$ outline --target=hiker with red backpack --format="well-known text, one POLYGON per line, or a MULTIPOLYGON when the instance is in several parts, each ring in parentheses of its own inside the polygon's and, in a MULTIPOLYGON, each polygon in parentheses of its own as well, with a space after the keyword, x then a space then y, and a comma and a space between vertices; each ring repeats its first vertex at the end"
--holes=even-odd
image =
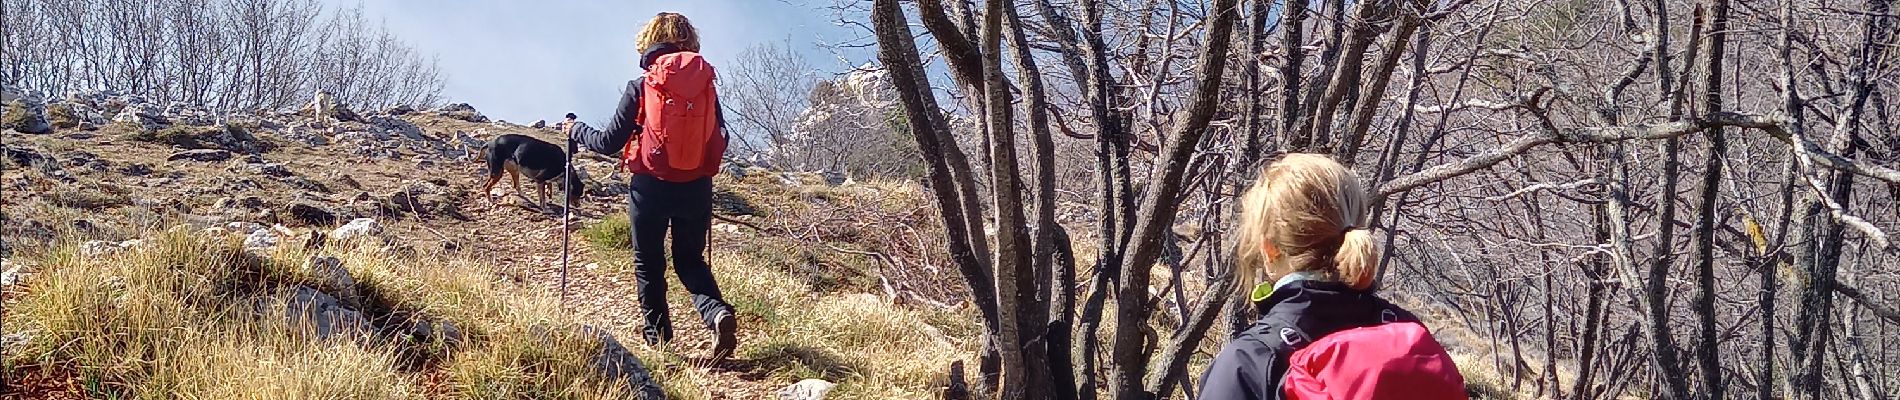
POLYGON ((649 346, 671 342, 672 328, 666 296, 666 233, 671 227, 674 270, 706 325, 716 334, 712 358, 723 359, 737 347, 737 320, 733 307, 724 300, 705 256, 712 218, 712 176, 718 172, 727 144, 723 116, 717 100, 714 69, 701 55, 697 33, 684 15, 669 12, 656 15, 640 32, 635 42, 643 52, 639 64, 645 72, 626 86, 614 117, 603 132, 571 121, 563 123, 575 140, 596 153, 621 156, 623 167, 631 173, 629 212, 635 257, 635 276, 645 324, 643 334, 649 346))
POLYGON ((1243 197, 1236 244, 1236 278, 1260 281, 1249 293, 1262 318, 1227 343, 1206 370, 1201 383, 1201 399, 1468 399, 1462 378, 1452 360, 1415 315, 1375 295, 1371 286, 1380 251, 1368 228, 1369 197, 1353 171, 1324 155, 1290 154, 1266 167, 1243 197))

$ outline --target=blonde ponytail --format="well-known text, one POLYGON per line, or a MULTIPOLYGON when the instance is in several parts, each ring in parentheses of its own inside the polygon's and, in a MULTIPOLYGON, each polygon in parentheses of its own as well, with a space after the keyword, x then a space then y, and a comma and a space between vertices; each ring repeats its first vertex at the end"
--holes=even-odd
POLYGON ((1381 254, 1381 249, 1369 230, 1355 228, 1346 232, 1338 251, 1333 258, 1339 281, 1345 283, 1354 288, 1363 290, 1371 288, 1381 254))
POLYGON ((1363 188, 1354 172, 1323 154, 1289 154, 1265 167, 1242 198, 1234 251, 1243 290, 1251 290, 1254 284, 1267 282, 1295 271, 1321 272, 1356 289, 1369 289, 1374 281, 1380 250, 1370 231, 1366 229, 1370 196, 1363 188))

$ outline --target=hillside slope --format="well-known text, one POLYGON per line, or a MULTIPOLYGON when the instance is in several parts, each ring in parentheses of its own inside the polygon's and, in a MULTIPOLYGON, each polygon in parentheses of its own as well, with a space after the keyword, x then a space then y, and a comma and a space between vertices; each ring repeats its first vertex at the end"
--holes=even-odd
MULTIPOLYGON (((471 148, 498 134, 524 134, 559 143, 559 131, 492 121, 465 104, 424 111, 400 109, 347 113, 345 121, 295 114, 217 116, 187 107, 160 108, 131 97, 87 94, 36 107, 14 102, 0 127, 43 125, 46 129, 1 131, 0 258, 6 261, 0 312, 6 398, 138 397, 393 398, 633 398, 650 389, 681 399, 763 399, 807 378, 837 383, 829 398, 935 398, 977 351, 979 333, 962 284, 947 264, 928 195, 913 183, 847 180, 733 164, 718 177, 711 259, 727 299, 739 309, 742 344, 732 361, 708 363, 711 336, 688 306, 687 293, 669 278, 678 341, 663 349, 643 345, 625 219, 626 186, 608 159, 582 154, 577 162, 588 176, 587 198, 569 222, 571 252, 563 295, 561 215, 500 183, 492 204, 478 192, 483 177, 471 148), (21 116, 44 115, 45 124, 22 123, 21 116)), ((1476 393, 1488 398, 1516 398, 1494 361, 1502 356, 1468 329, 1430 323, 1457 356, 1476 393)), ((1202 345, 1189 370, 1200 371, 1226 335, 1217 329, 1202 345)), ((1183 276, 1180 285, 1190 292, 1206 286, 1200 276, 1183 276)), ((1082 245, 1076 253, 1085 266, 1095 251, 1082 245)), ((1155 328, 1167 331, 1170 316, 1165 309, 1155 328)), ((1156 288, 1173 278, 1159 267, 1156 288)), ((1077 243, 1088 244, 1087 229, 1077 229, 1077 243)))
POLYGON ((4 132, 3 209, 7 279, 4 295, 5 373, 9 398, 160 397, 410 398, 632 397, 646 380, 606 358, 620 344, 639 360, 671 398, 761 398, 808 377, 836 382, 831 398, 931 398, 943 384, 941 376, 975 348, 973 325, 943 273, 895 267, 895 256, 932 258, 922 193, 910 185, 871 182, 836 185, 815 176, 736 167, 719 178, 721 222, 715 227, 712 261, 727 297, 740 311, 743 343, 732 361, 707 363, 710 335, 690 313, 684 290, 672 282, 677 341, 667 349, 641 344, 630 257, 625 247, 625 187, 603 159, 579 163, 591 176, 588 200, 576 212, 566 298, 561 298, 561 219, 500 183, 494 207, 476 193, 482 180, 468 148, 495 135, 518 132, 558 143, 558 131, 489 121, 464 104, 429 111, 393 110, 354 113, 345 122, 291 114, 219 117, 185 107, 162 109, 130 97, 89 94, 36 106, 55 129, 45 133, 4 132), (883 243, 894 224, 906 225, 905 243, 883 243), (353 233, 349 227, 363 218, 382 232, 353 233))

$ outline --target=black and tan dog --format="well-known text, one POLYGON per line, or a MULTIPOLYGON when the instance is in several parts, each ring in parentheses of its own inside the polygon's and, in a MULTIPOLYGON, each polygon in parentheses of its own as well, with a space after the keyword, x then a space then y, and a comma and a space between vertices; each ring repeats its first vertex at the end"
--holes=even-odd
POLYGON ((566 197, 570 204, 578 205, 584 192, 583 183, 576 174, 564 174, 568 160, 562 147, 529 136, 514 134, 503 134, 489 141, 481 151, 485 159, 488 176, 483 186, 483 194, 493 206, 492 189, 501 178, 504 171, 511 175, 515 194, 525 198, 520 186, 520 179, 524 174, 537 186, 541 206, 547 207, 549 186, 559 184, 555 179, 566 175, 566 197))

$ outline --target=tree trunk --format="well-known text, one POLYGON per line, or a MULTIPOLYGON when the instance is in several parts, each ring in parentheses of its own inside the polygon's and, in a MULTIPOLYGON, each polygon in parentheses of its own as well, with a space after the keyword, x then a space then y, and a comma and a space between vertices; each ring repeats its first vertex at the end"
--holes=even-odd
MULTIPOLYGON (((1714 268, 1713 239, 1715 227, 1714 213, 1719 201, 1719 192, 1727 146, 1723 128, 1718 127, 1707 130, 1709 141, 1702 184, 1699 193, 1692 237, 1695 252, 1699 293, 1695 307, 1700 327, 1697 357, 1701 372, 1702 398, 1721 400, 1725 395, 1718 347, 1719 343, 1715 311, 1716 290, 1714 268)), ((1726 53, 1726 40, 1729 10, 1727 0, 1714 0, 1709 50, 1704 91, 1704 114, 1711 114, 1722 111, 1722 68, 1726 53)))
POLYGON ((1054 144, 1049 130, 1048 113, 1041 73, 1028 44, 1022 21, 1013 3, 1005 8, 1014 60, 1023 83, 1025 97, 1024 108, 1032 134, 1036 176, 1035 185, 1035 209, 1034 267, 1035 293, 1048 307, 1024 307, 1025 319, 1034 322, 1023 326, 1034 332, 1027 336, 1030 346, 1047 353, 1031 360, 1030 372, 1049 388, 1047 394, 1059 399, 1074 399, 1075 392, 1068 325, 1073 320, 1074 304, 1072 260, 1065 265, 1057 265, 1056 240, 1068 241, 1055 219, 1055 197, 1054 144))
MULTIPOLYGON (((1353 3, 1355 18, 1351 19, 1350 34, 1343 44, 1343 52, 1339 54, 1325 94, 1301 135, 1310 137, 1319 145, 1331 148, 1333 127, 1336 112, 1347 99, 1349 92, 1357 92, 1363 73, 1362 69, 1366 54, 1373 42, 1382 31, 1379 25, 1393 14, 1397 0, 1367 0, 1353 3)), ((1346 29, 1346 22, 1341 20, 1341 29, 1346 29)), ((1329 152, 1333 149, 1318 149, 1329 152)), ((1346 159, 1341 163, 1350 163, 1346 159)))
POLYGON ((1283 151, 1303 150, 1310 145, 1310 139, 1295 132, 1299 122, 1304 117, 1301 112, 1304 108, 1300 101, 1302 93, 1302 64, 1305 57, 1304 43, 1302 37, 1308 2, 1304 0, 1283 0, 1280 28, 1283 34, 1282 50, 1285 54, 1286 60, 1279 70, 1282 86, 1280 132, 1283 151))
MULTIPOLYGON (((878 0, 873 3, 872 19, 879 45, 879 61, 893 72, 893 86, 905 108, 908 125, 926 162, 931 189, 945 224, 949 252, 972 293, 972 301, 982 316, 985 348, 982 363, 996 363, 1002 350, 996 336, 1001 324, 994 284, 981 255, 974 251, 969 240, 971 226, 966 224, 967 213, 981 213, 980 209, 967 209, 960 200, 955 168, 950 155, 958 152, 953 146, 947 149, 941 146, 949 132, 944 116, 935 102, 905 17, 896 0, 878 0)), ((987 388, 995 388, 994 376, 985 371, 980 378, 980 385, 987 388)))
POLYGON ((1123 260, 1117 302, 1116 329, 1111 357, 1115 368, 1111 385, 1118 400, 1145 399, 1156 395, 1142 387, 1142 378, 1147 368, 1147 354, 1141 350, 1145 339, 1142 332, 1151 311, 1147 291, 1152 268, 1159 255, 1161 237, 1171 226, 1180 205, 1171 194, 1180 191, 1188 164, 1214 115, 1235 17, 1235 0, 1216 0, 1210 9, 1212 21, 1206 35, 1206 43, 1195 77, 1197 82, 1191 95, 1183 122, 1168 139, 1155 163, 1147 196, 1143 200, 1127 254, 1123 260))
POLYGON ((1335 157, 1338 161, 1347 165, 1354 165, 1373 116, 1378 112, 1391 77, 1402 55, 1422 21, 1419 15, 1423 6, 1414 1, 1412 9, 1398 12, 1398 26, 1385 50, 1368 83, 1364 85, 1365 96, 1359 105, 1350 114, 1346 132, 1333 144, 1335 157))
MULTIPOLYGON (((1261 99, 1259 63, 1265 35, 1268 7, 1272 4, 1267 0, 1252 0, 1244 35, 1247 42, 1244 54, 1238 59, 1242 64, 1243 85, 1241 89, 1242 96, 1242 134, 1244 138, 1244 145, 1237 164, 1238 171, 1251 172, 1260 155, 1263 141, 1260 122, 1265 113, 1261 99)), ((1229 176, 1247 176, 1243 173, 1229 176)))
POLYGON ((1113 141, 1122 135, 1127 126, 1109 108, 1111 95, 1105 56, 1099 43, 1100 17, 1093 0, 1082 0, 1079 5, 1085 17, 1083 35, 1090 37, 1086 47, 1066 19, 1046 0, 1034 0, 1038 12, 1052 29, 1062 52, 1062 59, 1072 75, 1078 77, 1092 119, 1098 130, 1096 135, 1099 203, 1098 238, 1098 256, 1088 295, 1082 307, 1078 331, 1075 335, 1081 338, 1074 351, 1079 399, 1090 400, 1097 398, 1095 355, 1100 346, 1098 332, 1107 294, 1116 287, 1112 280, 1120 269, 1120 218, 1133 216, 1114 211, 1125 208, 1118 205, 1118 201, 1129 201, 1126 197, 1116 196, 1114 149, 1113 141))
MULTIPOLYGON (((1676 207, 1673 195, 1676 191, 1680 161, 1680 139, 1670 138, 1664 143, 1662 151, 1665 157, 1662 175, 1663 179, 1657 241, 1649 271, 1645 297, 1648 306, 1649 332, 1654 348, 1654 366, 1661 376, 1667 398, 1677 400, 1689 400, 1688 382, 1679 359, 1679 351, 1670 328, 1668 304, 1668 276, 1674 261, 1674 234, 1676 207)), ((1698 5, 1691 31, 1687 61, 1692 63, 1699 48, 1699 37, 1702 31, 1702 9, 1698 5)), ((1687 84, 1674 86, 1671 117, 1681 115, 1682 102, 1687 84)), ((1658 20, 1665 19, 1660 10, 1666 10, 1666 5, 1659 3, 1658 20)), ((1664 36, 1667 31, 1658 29, 1659 36, 1664 36)), ((1666 67, 1657 70, 1669 71, 1666 67)))
MULTIPOLYGON (((1834 171, 1827 187, 1826 199, 1817 199, 1808 209, 1808 229, 1819 234, 1819 238, 1807 236, 1810 240, 1819 240, 1807 251, 1814 253, 1811 260, 1796 259, 1809 262, 1808 285, 1803 294, 1797 317, 1796 340, 1789 345, 1795 357, 1794 383, 1788 388, 1807 398, 1820 398, 1823 379, 1821 367, 1832 332, 1828 321, 1833 311, 1833 300, 1838 270, 1844 245, 1844 225, 1828 215, 1820 213, 1823 204, 1838 208, 1835 215, 1845 215, 1849 210, 1855 175, 1846 171, 1834 171)), ((1850 74, 1852 95, 1844 108, 1845 116, 1836 121, 1835 134, 1830 139, 1829 150, 1842 157, 1851 158, 1858 149, 1858 136, 1864 109, 1870 95, 1876 88, 1870 76, 1877 60, 1883 60, 1887 43, 1891 43, 1893 24, 1886 15, 1889 7, 1887 1, 1871 0, 1867 2, 1867 14, 1863 29, 1863 40, 1857 52, 1857 64, 1850 74)))
POLYGON ((1000 394, 1004 398, 1025 398, 1032 393, 1046 396, 1047 383, 1034 380, 1040 377, 1030 371, 1030 363, 1046 369, 1045 353, 1025 341, 1033 333, 1024 331, 1024 327, 1044 325, 1044 320, 1026 321, 1023 309, 1037 300, 1033 289, 1036 285, 1032 269, 1030 241, 1022 201, 1023 190, 1016 152, 1011 91, 1002 70, 1001 41, 1004 0, 987 0, 980 37, 984 80, 986 136, 990 139, 989 157, 992 161, 991 186, 997 230, 997 252, 993 263, 997 293, 1000 324, 997 341, 1003 343, 1000 394))

